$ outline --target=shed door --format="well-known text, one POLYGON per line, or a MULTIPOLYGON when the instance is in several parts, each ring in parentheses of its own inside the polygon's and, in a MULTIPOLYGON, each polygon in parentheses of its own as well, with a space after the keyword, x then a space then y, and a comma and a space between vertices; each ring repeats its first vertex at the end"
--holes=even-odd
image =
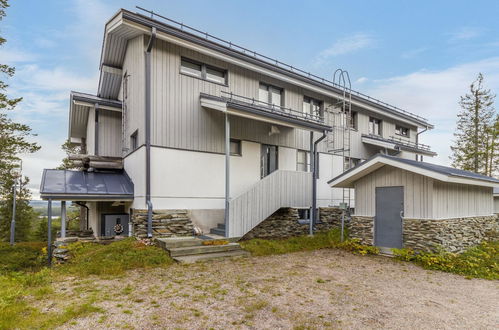
POLYGON ((380 247, 395 248, 403 248, 402 231, 402 219, 404 208, 404 191, 403 187, 376 187, 376 203, 375 226, 375 245, 380 247))
POLYGON ((102 236, 114 236, 119 235, 124 236, 128 236, 128 230, 129 214, 105 214, 101 216, 103 221, 102 224, 102 236), (118 229, 120 230, 117 233, 116 230, 118 229), (119 224, 120 226, 115 226, 119 224))

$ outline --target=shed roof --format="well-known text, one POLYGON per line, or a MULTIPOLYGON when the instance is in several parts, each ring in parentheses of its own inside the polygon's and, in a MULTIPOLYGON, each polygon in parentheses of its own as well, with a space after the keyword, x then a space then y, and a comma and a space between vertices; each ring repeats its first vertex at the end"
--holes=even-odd
POLYGON ((83 201, 92 200, 133 200, 134 190, 133 183, 125 172, 115 172, 111 173, 95 172, 89 172, 69 170, 63 170, 45 169, 43 173, 40 190, 41 199, 66 200, 79 200, 83 201))
POLYGON ((363 162, 357 166, 330 180, 328 184, 333 187, 345 187, 343 188, 353 187, 353 183, 359 179, 380 168, 386 165, 392 166, 398 168, 429 177, 433 178, 440 181, 482 186, 499 187, 499 179, 494 178, 471 172, 449 167, 423 162, 391 156, 383 154, 378 154, 363 162))

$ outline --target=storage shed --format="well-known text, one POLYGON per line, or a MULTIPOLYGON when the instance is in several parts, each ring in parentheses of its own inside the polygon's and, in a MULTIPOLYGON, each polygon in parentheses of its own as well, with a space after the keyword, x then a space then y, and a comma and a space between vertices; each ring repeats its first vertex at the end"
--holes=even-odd
POLYGON ((351 236, 359 239, 365 244, 375 245, 384 248, 411 248, 421 250, 434 250, 439 246, 449 251, 458 252, 488 239, 493 239, 499 230, 498 214, 494 214, 494 187, 499 187, 499 180, 463 170, 381 154, 378 154, 330 181, 332 187, 355 188, 355 210, 349 225, 351 236))

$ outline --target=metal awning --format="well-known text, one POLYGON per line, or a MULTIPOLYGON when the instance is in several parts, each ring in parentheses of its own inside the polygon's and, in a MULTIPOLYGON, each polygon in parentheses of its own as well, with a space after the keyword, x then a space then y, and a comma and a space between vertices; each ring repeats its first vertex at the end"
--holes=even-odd
POLYGON ((125 172, 113 173, 76 171, 72 170, 65 170, 45 169, 43 173, 40 189, 40 194, 42 199, 81 201, 114 201, 133 200, 134 194, 134 187, 132 181, 125 172))

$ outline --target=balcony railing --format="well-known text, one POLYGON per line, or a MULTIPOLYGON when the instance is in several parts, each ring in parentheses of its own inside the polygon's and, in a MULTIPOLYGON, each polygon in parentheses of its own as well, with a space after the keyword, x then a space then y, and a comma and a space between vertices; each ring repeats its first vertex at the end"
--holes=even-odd
POLYGON ((257 100, 257 99, 247 97, 240 95, 235 94, 231 92, 226 92, 222 91, 221 93, 222 97, 226 102, 234 104, 238 104, 242 106, 248 106, 256 108, 262 111, 268 112, 280 115, 287 117, 311 122, 315 123, 324 124, 324 117, 320 114, 311 114, 301 111, 257 100))
POLYGON ((388 142, 393 143, 397 145, 413 149, 415 149, 430 153, 434 153, 429 145, 408 141, 397 137, 391 136, 388 138, 384 138, 380 136, 371 134, 362 134, 362 137, 365 137, 383 142, 388 142))

